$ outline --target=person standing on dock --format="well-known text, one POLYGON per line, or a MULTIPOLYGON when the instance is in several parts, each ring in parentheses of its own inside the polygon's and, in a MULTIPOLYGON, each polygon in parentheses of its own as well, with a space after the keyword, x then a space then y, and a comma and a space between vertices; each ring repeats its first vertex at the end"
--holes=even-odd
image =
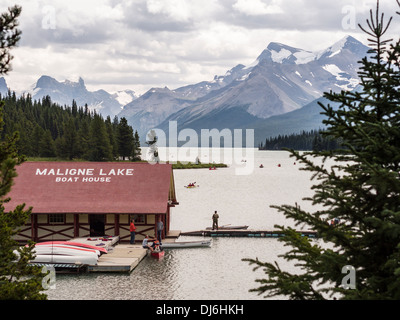
POLYGON ((215 211, 212 217, 213 223, 212 230, 216 230, 214 229, 218 230, 218 222, 219 216, 217 212, 218 211, 215 211))
POLYGON ((164 225, 162 221, 161 222, 161 217, 158 218, 157 227, 157 238, 160 244, 162 243, 162 232, 164 228, 164 225))
POLYGON ((134 219, 132 219, 131 222, 130 227, 130 231, 131 235, 130 244, 134 244, 135 242, 135 234, 136 228, 134 223, 134 219))

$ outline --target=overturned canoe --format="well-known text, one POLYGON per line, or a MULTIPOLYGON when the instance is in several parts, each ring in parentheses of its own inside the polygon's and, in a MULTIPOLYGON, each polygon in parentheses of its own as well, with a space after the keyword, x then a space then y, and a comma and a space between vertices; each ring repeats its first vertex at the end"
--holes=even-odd
POLYGON ((42 246, 37 246, 32 250, 38 255, 49 255, 54 254, 58 255, 77 256, 90 255, 94 255, 98 256, 100 255, 100 251, 98 250, 78 247, 63 245, 40 245, 42 246))
POLYGON ((35 263, 43 263, 64 264, 68 264, 97 265, 98 259, 99 258, 95 255, 64 255, 51 254, 47 255, 36 255, 36 257, 30 262, 35 263))
POLYGON ((91 245, 84 243, 69 241, 48 241, 44 242, 40 242, 35 244, 35 247, 40 246, 62 245, 66 245, 71 246, 84 248, 96 250, 100 251, 102 253, 107 253, 107 249, 96 246, 91 245))

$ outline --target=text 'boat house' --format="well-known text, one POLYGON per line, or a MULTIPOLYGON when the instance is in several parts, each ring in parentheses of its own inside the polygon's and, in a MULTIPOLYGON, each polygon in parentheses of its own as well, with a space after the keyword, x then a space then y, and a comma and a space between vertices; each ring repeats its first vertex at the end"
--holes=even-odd
POLYGON ((36 242, 64 240, 82 237, 98 237, 108 235, 119 236, 121 242, 130 242, 130 222, 133 217, 135 221, 137 242, 141 241, 146 234, 154 237, 156 233, 156 223, 159 217, 164 224, 163 238, 170 229, 170 208, 178 204, 176 197, 172 164, 131 163, 55 162, 26 162, 17 167, 17 177, 9 195, 11 201, 5 204, 6 211, 11 211, 18 205, 25 203, 27 207, 33 208, 30 222, 23 227, 16 238, 21 243, 31 240, 36 242))

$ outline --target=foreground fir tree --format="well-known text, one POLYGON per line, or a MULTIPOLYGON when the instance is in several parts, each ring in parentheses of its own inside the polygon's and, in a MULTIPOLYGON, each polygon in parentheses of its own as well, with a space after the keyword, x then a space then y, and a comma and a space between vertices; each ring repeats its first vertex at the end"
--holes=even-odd
POLYGON ((319 182, 313 186, 314 193, 313 197, 305 200, 311 201, 317 211, 308 213, 297 206, 283 205, 276 208, 287 217, 296 221, 297 226, 305 224, 317 232, 321 240, 313 241, 299 235, 293 229, 277 225, 287 235, 281 239, 290 250, 281 256, 286 260, 295 263, 299 268, 298 274, 291 274, 281 269, 277 263, 264 263, 256 259, 244 259, 257 268, 263 268, 268 278, 257 280, 261 287, 252 290, 268 297, 283 295, 292 299, 323 299, 330 298, 334 295, 342 299, 400 299, 400 92, 400 42, 389 46, 390 41, 383 38, 391 22, 385 23, 384 16, 379 14, 379 0, 375 15, 372 11, 366 28, 359 27, 370 36, 371 50, 368 57, 363 59, 360 71, 361 89, 357 92, 330 93, 325 95, 331 102, 338 102, 342 105, 337 109, 322 105, 328 128, 325 134, 338 139, 342 139, 343 150, 326 152, 314 152, 302 154, 292 151, 292 155, 304 164, 304 169, 313 173, 313 179, 319 182), (339 218, 340 222, 337 226, 330 226, 328 221, 339 218), (326 160, 334 160, 334 166, 326 165, 326 160), (354 271, 351 275, 344 266, 350 266, 354 271), (349 276, 354 276, 354 283, 349 282, 349 276))
MULTIPOLYGON (((18 138, 18 134, 16 133, 0 141, 0 299, 24 300, 29 299, 45 299, 46 295, 40 292, 43 291, 42 281, 45 275, 41 273, 41 268, 30 266, 28 262, 33 259, 33 242, 26 247, 18 248, 18 243, 12 238, 18 233, 18 229, 24 225, 29 218, 31 213, 31 209, 25 210, 25 204, 21 205, 11 212, 6 212, 4 206, 10 200, 6 195, 11 189, 16 173, 15 167, 23 161, 23 157, 18 154, 16 146, 18 138), (13 253, 17 247, 18 254, 13 253)), ((11 69, 10 62, 12 58, 10 54, 9 50, 16 45, 20 37, 21 32, 17 29, 18 23, 17 19, 21 12, 21 8, 16 6, 0 16, 0 74, 5 74, 11 69)), ((3 112, 4 102, 0 102, 0 133, 3 127, 3 112)))

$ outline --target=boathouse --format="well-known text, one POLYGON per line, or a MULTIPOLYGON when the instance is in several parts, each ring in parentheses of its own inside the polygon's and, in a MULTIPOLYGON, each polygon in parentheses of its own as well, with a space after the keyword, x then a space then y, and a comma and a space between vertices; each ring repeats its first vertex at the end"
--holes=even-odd
POLYGON ((17 176, 11 191, 8 195, 12 200, 4 205, 7 212, 12 210, 18 205, 25 203, 27 208, 33 207, 30 221, 22 228, 16 239, 20 242, 31 240, 38 242, 45 241, 68 240, 72 238, 85 237, 119 236, 121 242, 130 242, 130 220, 134 218, 136 227, 136 242, 142 241, 145 235, 156 236, 156 222, 160 217, 164 224, 163 238, 170 229, 170 218, 171 208, 178 204, 176 198, 172 165, 166 164, 132 163, 54 162, 26 162, 17 167, 17 176))

